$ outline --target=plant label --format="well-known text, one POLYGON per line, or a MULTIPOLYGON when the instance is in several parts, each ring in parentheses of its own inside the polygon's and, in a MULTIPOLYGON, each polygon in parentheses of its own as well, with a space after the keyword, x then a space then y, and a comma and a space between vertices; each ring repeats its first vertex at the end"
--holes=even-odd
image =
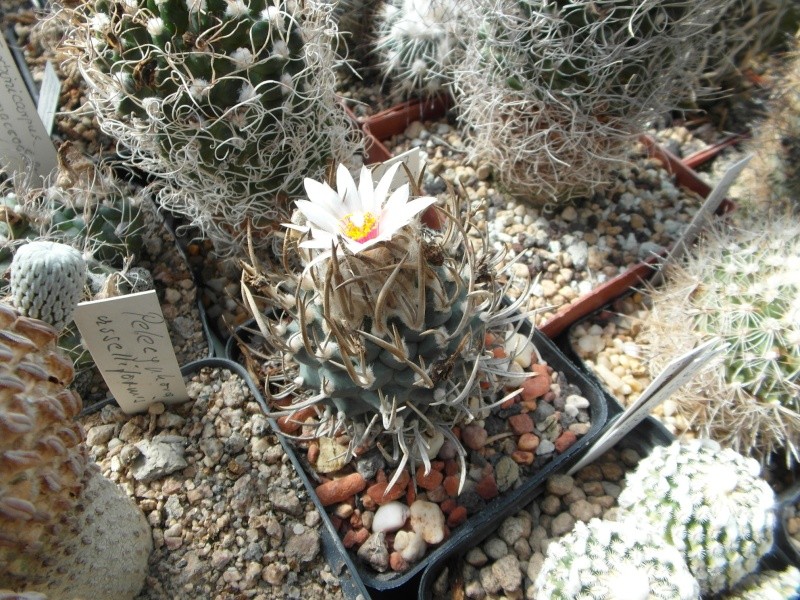
POLYGON ((29 170, 35 175, 46 177, 57 165, 56 149, 39 116, 9 49, 4 36, 0 34, 0 163, 13 171, 25 172, 29 170))
POLYGON ((61 86, 59 79, 51 62, 47 60, 45 68, 44 77, 41 86, 37 107, 37 111, 48 135, 52 134, 52 130, 60 96, 61 86))
POLYGON ((79 303, 75 311, 74 320, 88 349, 115 399, 124 412, 131 414, 145 411, 149 405, 159 401, 168 404, 184 402, 189 399, 155 290, 118 297, 79 303))
MULTIPOLYGON (((399 162, 404 163, 415 180, 418 178, 422 167, 419 148, 413 148, 398 155, 397 155, 373 168, 372 173, 372 177, 375 184, 377 183, 389 167, 399 162)), ((389 189, 393 191, 408 181, 405 169, 401 166, 395 174, 391 185, 389 189)))

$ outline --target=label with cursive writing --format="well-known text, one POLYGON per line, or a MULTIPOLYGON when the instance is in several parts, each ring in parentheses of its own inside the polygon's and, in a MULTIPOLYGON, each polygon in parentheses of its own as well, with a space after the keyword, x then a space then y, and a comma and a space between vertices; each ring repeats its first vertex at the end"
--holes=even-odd
POLYGON ((187 401, 188 395, 155 290, 118 297, 79 303, 74 314, 74 320, 88 349, 115 399, 124 412, 131 414, 145 411, 149 405, 156 402, 175 403, 187 401))
POLYGON ((11 170, 24 171, 31 169, 33 174, 43 177, 47 176, 56 166, 57 159, 55 147, 40 118, 35 105, 28 92, 4 37, 0 30, 0 166, 8 165, 11 170))

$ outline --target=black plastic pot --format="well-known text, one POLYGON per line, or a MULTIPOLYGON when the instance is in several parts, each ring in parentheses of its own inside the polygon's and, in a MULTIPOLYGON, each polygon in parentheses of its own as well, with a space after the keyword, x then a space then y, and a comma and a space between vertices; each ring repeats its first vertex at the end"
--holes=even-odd
MULTIPOLYGON (((472 516, 455 530, 450 537, 404 573, 378 573, 362 563, 353 553, 349 558, 355 563, 360 577, 371 591, 381 598, 405 598, 416 593, 422 573, 462 548, 470 546, 490 533, 504 519, 530 501, 537 491, 550 476, 564 472, 575 463, 582 453, 604 430, 608 416, 608 401, 596 385, 559 351, 557 347, 539 331, 535 331, 532 340, 545 361, 556 371, 563 373, 568 381, 579 388, 583 396, 589 400, 592 426, 589 431, 562 454, 555 457, 537 473, 525 480, 521 486, 494 500, 480 513, 472 516)), ((253 342, 255 325, 251 322, 237 329, 237 335, 228 342, 226 349, 229 357, 235 360, 242 355, 235 338, 253 342)), ((299 463, 293 447, 287 442, 283 444, 295 467, 299 469, 299 463)), ((326 527, 334 530, 330 517, 322 506, 318 504, 326 527)), ((317 497, 308 477, 303 473, 309 495, 318 502, 317 497)), ((530 331, 530 324, 526 323, 521 332, 527 335, 530 331)))
MULTIPOLYGON (((323 519, 323 524, 320 530, 322 552, 332 571, 338 577, 342 591, 348 600, 370 600, 371 597, 359 575, 358 571, 338 536, 330 521, 323 519)), ((243 366, 224 358, 206 358, 189 363, 181 368, 181 372, 186 378, 198 372, 204 367, 228 369, 242 378, 247 384, 251 392, 263 411, 267 414, 268 408, 259 389, 243 366)), ((307 490, 313 491, 313 485, 303 470, 295 454, 291 449, 290 444, 280 432, 278 425, 273 419, 268 418, 270 425, 277 434, 280 442, 287 453, 297 473, 307 490)), ((317 508, 324 516, 324 509, 314 493, 309 493, 317 508)))
MULTIPOLYGON (((494 532, 494 528, 484 535, 465 540, 458 546, 451 548, 449 553, 438 556, 436 560, 430 564, 421 577, 418 595, 418 600, 431 600, 433 592, 433 586, 445 567, 457 568, 458 561, 471 549, 479 545, 494 532)), ((619 443, 617 447, 634 449, 642 456, 647 455, 656 445, 669 445, 674 439, 654 418, 648 417, 635 428, 619 443)), ((545 481, 540 481, 537 486, 524 497, 518 498, 510 514, 516 513, 536 500, 545 490, 545 481)), ((622 412, 613 406, 612 411, 618 414, 622 412)), ((609 420, 613 419, 613 414, 609 420)))
POLYGON ((785 555, 787 562, 800 568, 800 542, 793 540, 788 530, 788 519, 800 510, 796 507, 800 506, 800 481, 786 490, 779 496, 777 509, 778 525, 776 531, 776 545, 781 552, 785 555))

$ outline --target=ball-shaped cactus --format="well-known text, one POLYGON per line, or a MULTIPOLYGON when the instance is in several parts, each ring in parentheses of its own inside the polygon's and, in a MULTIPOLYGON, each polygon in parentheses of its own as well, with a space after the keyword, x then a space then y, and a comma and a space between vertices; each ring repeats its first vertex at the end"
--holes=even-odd
POLYGON ((616 522, 593 519, 587 523, 578 522, 570 533, 549 544, 543 565, 535 582, 537 597, 558 600, 700 600, 700 588, 677 549, 665 543, 658 535, 631 522, 616 522))
POLYGON ((760 467, 757 461, 743 456, 710 440, 693 440, 687 443, 675 442, 669 446, 657 446, 626 478, 626 485, 619 497, 619 521, 629 520, 643 528, 651 528, 662 537, 662 543, 676 547, 684 558, 691 572, 698 581, 703 594, 717 594, 730 589, 756 570, 759 560, 772 548, 773 540, 775 495, 767 483, 759 477, 760 467))
POLYGON ((354 132, 335 96, 332 4, 323 1, 169 0, 95 0, 63 8, 59 17, 68 24, 64 47, 77 61, 90 85, 90 99, 101 128, 130 149, 130 162, 159 177, 163 185, 159 198, 165 207, 190 217, 223 253, 245 248, 249 225, 265 236, 254 235, 256 245, 273 243, 269 232, 289 216, 289 197, 300 192, 304 175, 322 176, 329 161, 350 159, 356 150, 354 132))
POLYGON ((422 224, 413 216, 431 204, 434 198, 408 199, 408 184, 388 194, 398 164, 384 175, 374 190, 370 172, 364 167, 358 188, 345 168, 337 172, 337 190, 307 179, 310 200, 300 201, 292 229, 301 233, 287 245, 285 263, 299 253, 302 263, 291 275, 265 273, 252 284, 292 318, 289 324, 263 318, 265 338, 291 362, 300 363, 293 385, 307 390, 288 411, 293 412, 317 404, 328 406, 318 434, 330 436, 343 421, 351 436, 351 451, 383 430, 403 458, 401 466, 416 460, 429 461, 436 453, 429 440, 452 437, 449 425, 473 417, 486 406, 474 404, 498 391, 514 355, 495 358, 485 347, 486 334, 497 332, 500 339, 514 327, 513 309, 500 306, 502 290, 495 282, 490 256, 475 251, 463 225, 455 215, 462 215, 460 203, 454 200, 443 230, 434 230, 422 224))
POLYGON ((594 1, 496 0, 469 0, 463 10, 469 15, 465 30, 470 33, 463 59, 453 73, 462 122, 473 137, 472 154, 491 162, 504 185, 535 202, 562 201, 591 192, 609 182, 611 170, 625 160, 631 140, 642 132, 653 117, 674 108, 693 91, 700 73, 697 63, 704 34, 732 0, 716 0, 700 3, 690 0, 655 0, 642 3, 625 0, 594 1))
POLYGON ((756 216, 741 228, 717 224, 707 229, 704 241, 679 265, 671 265, 666 272, 666 285, 652 292, 652 313, 643 323, 642 340, 653 372, 657 372, 669 361, 699 343, 717 337, 728 344, 728 349, 701 374, 678 392, 676 398, 679 409, 704 434, 740 452, 766 460, 776 451, 784 452, 787 461, 796 460, 800 446, 800 278, 796 266, 800 260, 800 226, 791 218, 756 216))
POLYGON ((452 77, 452 68, 456 61, 464 36, 461 30, 460 3, 452 0, 391 0, 383 5, 377 20, 378 38, 376 44, 376 50, 380 58, 379 66, 386 78, 391 80, 393 94, 404 97, 416 94, 430 96, 444 92, 452 77))
POLYGON ((144 582, 152 540, 144 515, 118 487, 104 478, 89 457, 82 428, 75 418, 82 406, 80 398, 67 388, 73 377, 72 363, 55 347, 56 331, 43 321, 24 317, 7 305, 0 304, 0 428, 0 589, 7 588, 28 592, 41 592, 52 598, 71 600, 87 597, 133 599, 144 582))
POLYGON ((12 303, 24 315, 45 321, 60 331, 71 320, 74 309, 81 299, 86 279, 86 264, 80 252, 71 247, 61 243, 46 241, 32 241, 17 250, 12 261, 10 283, 12 303))
POLYGON ((768 570, 750 576, 732 592, 724 596, 724 600, 796 600, 800 595, 800 570, 795 566, 791 565, 780 571, 768 570))

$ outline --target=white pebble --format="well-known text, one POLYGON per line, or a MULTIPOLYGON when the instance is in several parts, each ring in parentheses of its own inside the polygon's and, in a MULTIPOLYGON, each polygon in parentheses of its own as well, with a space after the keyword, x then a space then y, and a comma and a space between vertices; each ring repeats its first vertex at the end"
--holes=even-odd
POLYGON ((414 531, 420 534, 425 542, 431 544, 436 544, 442 541, 445 535, 445 517, 439 506, 434 503, 422 500, 416 500, 410 507, 411 526, 414 531))
POLYGON ((408 518, 410 512, 408 506, 399 502, 394 501, 383 505, 378 508, 374 515, 372 523, 372 533, 385 532, 393 532, 402 528, 408 518))
POLYGON ((532 362, 535 349, 533 344, 528 337, 520 333, 514 333, 505 340, 505 349, 508 356, 514 356, 514 362, 524 369, 528 369, 532 362))
POLYGON ((421 534, 416 532, 403 530, 397 532, 394 542, 393 549, 401 554, 402 558, 411 563, 419 561, 424 556, 427 549, 427 545, 421 534))

